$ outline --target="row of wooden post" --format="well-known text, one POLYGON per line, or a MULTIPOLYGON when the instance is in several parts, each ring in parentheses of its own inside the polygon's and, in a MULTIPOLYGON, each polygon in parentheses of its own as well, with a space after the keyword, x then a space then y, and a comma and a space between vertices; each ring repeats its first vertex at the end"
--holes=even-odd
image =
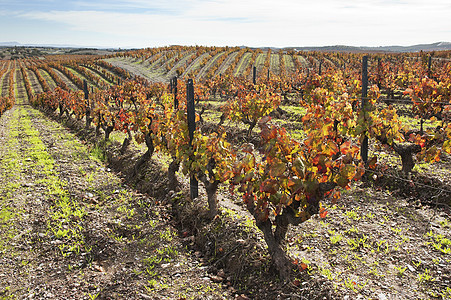
MULTIPOLYGON (((194 135, 194 131, 196 130, 195 117, 194 88, 192 79, 188 79, 187 84, 187 114, 190 144, 191 145, 194 135)), ((368 81, 368 56, 364 56, 362 59, 362 98, 361 107, 364 112, 366 109, 367 103, 368 81)), ((194 174, 191 174, 190 179, 190 196, 192 200, 198 197, 198 182, 194 174)), ((361 146, 361 157, 365 164, 368 162, 368 137, 365 132, 361 146)), ((173 77, 170 82, 171 91, 174 96, 174 108, 178 109, 179 102, 177 92, 177 77, 173 77)), ((85 79, 83 82, 83 88, 86 101, 89 97, 87 82, 85 79)), ((256 65, 253 68, 253 84, 256 84, 256 65)), ((428 65, 428 72, 430 75, 431 63, 431 57, 430 55, 428 65)), ((321 64, 320 62, 319 71, 321 75, 321 64)), ((269 69, 268 71, 268 80, 269 78, 269 69)))
MULTIPOLYGON (((194 134, 196 128, 195 119, 194 88, 192 79, 188 79, 187 84, 187 101, 188 127, 189 131, 190 143, 192 142, 194 134)), ((367 101, 368 81, 368 56, 364 56, 362 60, 362 110, 366 110, 367 101)), ((190 196, 192 200, 198 197, 198 182, 193 173, 190 177, 190 196)), ((361 146, 361 157, 365 164, 367 163, 368 159, 368 138, 365 132, 365 134, 361 146)), ((177 77, 174 77, 170 82, 171 90, 174 95, 174 108, 177 109, 178 107, 177 88, 177 77)), ((254 65, 253 70, 253 84, 256 84, 256 68, 254 65)), ((319 71, 321 73, 321 63, 319 71)), ((268 79, 269 77, 269 70, 268 72, 268 79)))

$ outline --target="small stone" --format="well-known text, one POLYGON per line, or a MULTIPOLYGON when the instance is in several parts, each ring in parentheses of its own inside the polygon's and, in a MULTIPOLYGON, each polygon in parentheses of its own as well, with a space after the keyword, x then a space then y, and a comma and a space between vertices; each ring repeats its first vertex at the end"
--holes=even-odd
POLYGON ((103 273, 105 272, 104 268, 102 266, 95 264, 93 264, 93 267, 95 271, 103 273))
POLYGON ((416 270, 412 267, 414 266, 412 266, 408 264, 407 263, 407 268, 412 272, 413 272, 416 270))
POLYGON ((224 278, 219 276, 213 275, 211 275, 210 278, 213 282, 218 283, 222 282, 224 279, 224 278))
POLYGON ((143 299, 151 299, 153 298, 145 294, 141 293, 139 293, 140 297, 143 299))
POLYGON ((384 293, 379 293, 378 295, 378 299, 381 300, 388 300, 388 299, 385 295, 384 293))

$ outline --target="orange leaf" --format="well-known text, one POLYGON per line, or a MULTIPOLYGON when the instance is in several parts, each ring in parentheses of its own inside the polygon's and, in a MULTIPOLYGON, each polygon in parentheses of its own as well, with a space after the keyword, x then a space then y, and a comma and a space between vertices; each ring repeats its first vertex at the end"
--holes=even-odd
POLYGON ((371 160, 368 163, 368 167, 371 169, 375 169, 376 167, 377 160, 377 156, 373 156, 371 160))
POLYGON ((323 153, 329 156, 331 156, 335 154, 339 151, 339 149, 335 142, 334 142, 330 140, 324 148, 323 153))

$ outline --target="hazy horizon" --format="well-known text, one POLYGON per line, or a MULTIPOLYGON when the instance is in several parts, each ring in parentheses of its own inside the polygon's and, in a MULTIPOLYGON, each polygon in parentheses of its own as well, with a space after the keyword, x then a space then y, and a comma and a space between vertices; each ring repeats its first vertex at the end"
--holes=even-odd
POLYGON ((428 44, 442 41, 448 42, 451 35, 451 3, 444 0, 421 1, 417 0, 365 0, 357 2, 350 0, 338 1, 334 0, 306 1, 284 0, 275 1, 201 0, 187 0, 154 1, 134 0, 130 1, 80 0, 59 1, 51 0, 28 1, 18 0, 0 0, 0 23, 5 29, 0 36, 2 42, 16 41, 21 44, 38 44, 75 45, 83 47, 122 48, 138 48, 179 45, 274 47, 327 46, 339 45, 376 47, 380 46, 428 44))

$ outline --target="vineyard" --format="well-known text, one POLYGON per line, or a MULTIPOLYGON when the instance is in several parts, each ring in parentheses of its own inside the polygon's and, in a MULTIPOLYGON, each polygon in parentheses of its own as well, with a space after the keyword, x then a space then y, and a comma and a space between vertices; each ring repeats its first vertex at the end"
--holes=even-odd
POLYGON ((428 53, 346 53, 219 47, 194 47, 170 46, 103 55, 52 55, 0 61, 1 173, 0 213, 2 265, 0 272, 0 296, 5 299, 26 297, 98 299, 279 299, 451 299, 451 156, 451 51, 428 53))

